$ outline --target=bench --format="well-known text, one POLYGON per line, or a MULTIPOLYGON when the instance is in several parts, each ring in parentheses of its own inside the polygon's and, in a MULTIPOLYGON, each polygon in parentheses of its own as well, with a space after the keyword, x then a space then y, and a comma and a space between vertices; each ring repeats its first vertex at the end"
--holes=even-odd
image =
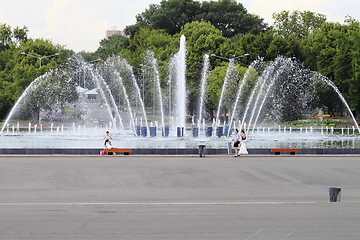
POLYGON ((129 155, 130 152, 134 152, 133 151, 132 149, 122 149, 116 148, 113 148, 109 149, 104 149, 104 153, 108 155, 112 155, 111 154, 116 153, 124 153, 124 155, 129 155), (108 153, 112 153, 110 154, 108 153))
POLYGON ((271 149, 271 152, 274 153, 276 154, 274 155, 280 155, 281 152, 290 152, 290 155, 295 155, 296 152, 300 152, 300 149, 271 149))

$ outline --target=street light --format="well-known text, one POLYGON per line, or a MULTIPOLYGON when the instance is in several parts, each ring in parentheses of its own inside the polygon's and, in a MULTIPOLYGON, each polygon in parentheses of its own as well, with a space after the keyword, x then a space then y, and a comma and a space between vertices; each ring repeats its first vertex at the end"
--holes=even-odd
POLYGON ((228 58, 220 56, 213 54, 211 54, 211 56, 220 58, 230 61, 232 58, 233 60, 243 57, 251 55, 247 53, 240 56, 231 58, 228 58))
POLYGON ((41 60, 44 58, 48 58, 53 56, 57 56, 61 54, 60 53, 56 53, 51 55, 39 57, 34 55, 29 54, 25 52, 23 52, 20 54, 30 56, 36 58, 40 60, 40 69, 41 67, 41 60))
POLYGON ((93 60, 87 62, 90 63, 97 62, 98 61, 102 61, 102 59, 100 58, 93 60))

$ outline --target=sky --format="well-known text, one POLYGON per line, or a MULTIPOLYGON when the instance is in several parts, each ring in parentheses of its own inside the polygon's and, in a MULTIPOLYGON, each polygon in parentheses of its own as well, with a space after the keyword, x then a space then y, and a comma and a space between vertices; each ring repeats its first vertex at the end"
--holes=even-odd
MULTIPOLYGON (((50 40, 55 44, 59 44, 76 52, 84 51, 93 52, 99 47, 99 42, 105 38, 106 31, 115 28, 121 30, 127 26, 136 23, 135 16, 141 13, 148 8, 150 4, 159 4, 162 0, 69 0, 0 0, 0 24, 5 23, 13 28, 26 26, 29 31, 28 36, 34 39, 39 38, 50 40)), ((277 13, 283 10, 298 10, 303 11, 307 10, 326 15, 328 21, 343 23, 346 15, 348 15, 360 21, 360 5, 359 0, 252 0, 236 0, 243 5, 250 13, 255 14, 264 19, 266 23, 272 24, 272 13, 277 13)))

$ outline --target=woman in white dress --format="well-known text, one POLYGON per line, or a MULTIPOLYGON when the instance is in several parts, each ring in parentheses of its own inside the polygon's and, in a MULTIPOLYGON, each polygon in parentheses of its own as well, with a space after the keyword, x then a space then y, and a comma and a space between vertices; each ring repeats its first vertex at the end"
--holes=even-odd
POLYGON ((241 154, 248 154, 248 151, 247 150, 245 140, 246 142, 246 135, 244 130, 241 130, 241 135, 240 133, 241 140, 239 152, 239 156, 241 154))

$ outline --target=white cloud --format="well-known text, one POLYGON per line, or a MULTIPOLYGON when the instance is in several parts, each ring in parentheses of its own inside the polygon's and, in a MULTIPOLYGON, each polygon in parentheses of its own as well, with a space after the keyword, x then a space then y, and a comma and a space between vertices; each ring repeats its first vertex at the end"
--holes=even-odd
POLYGON ((84 0, 0 0, 0 23, 6 23, 12 26, 27 26, 29 30, 29 36, 32 38, 40 38, 49 39, 56 44, 64 45, 76 51, 95 51, 99 45, 100 40, 106 37, 104 32, 114 26, 120 29, 124 28, 128 25, 134 24, 136 20, 135 16, 143 11, 153 3, 158 4, 161 0, 135 0, 131 1, 125 0, 104 0, 100 1, 84 0))

